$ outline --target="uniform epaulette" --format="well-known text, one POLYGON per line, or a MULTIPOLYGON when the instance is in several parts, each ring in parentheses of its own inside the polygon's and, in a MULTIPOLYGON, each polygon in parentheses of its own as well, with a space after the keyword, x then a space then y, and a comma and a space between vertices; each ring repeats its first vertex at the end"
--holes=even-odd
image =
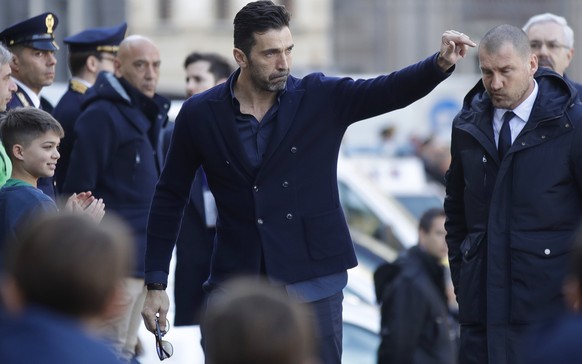
POLYGON ((86 92, 89 87, 81 82, 73 79, 73 80, 70 81, 70 86, 72 90, 78 93, 83 94, 86 92))

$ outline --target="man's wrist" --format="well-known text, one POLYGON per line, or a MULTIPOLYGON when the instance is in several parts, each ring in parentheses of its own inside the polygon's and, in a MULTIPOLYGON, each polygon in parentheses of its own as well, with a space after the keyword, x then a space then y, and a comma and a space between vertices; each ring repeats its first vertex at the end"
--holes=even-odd
POLYGON ((160 283, 150 283, 146 284, 147 291, 158 290, 166 290, 167 286, 166 284, 160 283))

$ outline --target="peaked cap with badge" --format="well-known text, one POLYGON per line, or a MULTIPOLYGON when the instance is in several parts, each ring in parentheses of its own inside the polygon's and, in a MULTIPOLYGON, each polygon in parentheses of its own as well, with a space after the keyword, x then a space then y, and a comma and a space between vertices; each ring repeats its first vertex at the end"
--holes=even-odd
POLYGON ((55 51, 60 49, 55 40, 54 32, 59 22, 57 16, 53 13, 47 12, 25 20, 8 27, 0 33, 0 41, 8 47, 19 45, 23 45, 35 49, 47 51, 55 51))
POLYGON ((116 27, 105 27, 88 29, 76 34, 65 38, 64 43, 68 45, 69 52, 81 52, 90 51, 116 53, 118 50, 120 42, 125 38, 128 23, 124 22, 116 27))

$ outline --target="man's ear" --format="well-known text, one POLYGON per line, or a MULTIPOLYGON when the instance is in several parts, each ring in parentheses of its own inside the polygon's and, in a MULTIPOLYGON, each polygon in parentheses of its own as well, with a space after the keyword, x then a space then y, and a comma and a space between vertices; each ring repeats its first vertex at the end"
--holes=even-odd
POLYGON ((581 282, 576 278, 570 275, 564 280, 563 287, 563 292, 567 306, 571 310, 575 312, 582 311, 582 289, 581 282))
POLYGON ((241 49, 235 48, 233 50, 233 55, 236 62, 239 66, 240 68, 244 68, 247 66, 248 62, 247 58, 245 54, 241 49))
POLYGON ((88 70, 93 73, 97 73, 98 67, 100 61, 99 60, 96 56, 92 55, 90 55, 86 60, 86 64, 85 64, 88 70))
POLYGON ((24 147, 23 146, 19 144, 15 144, 12 148, 12 153, 15 158, 19 160, 23 160, 24 147))
POLYGON ((12 53, 12 59, 10 63, 10 66, 13 73, 18 73, 19 69, 19 59, 16 53, 12 53))
POLYGON ((7 312, 14 313, 18 313, 24 308, 25 302, 24 298, 16 282, 12 278, 4 276, 0 278, 0 300, 4 305, 7 312))

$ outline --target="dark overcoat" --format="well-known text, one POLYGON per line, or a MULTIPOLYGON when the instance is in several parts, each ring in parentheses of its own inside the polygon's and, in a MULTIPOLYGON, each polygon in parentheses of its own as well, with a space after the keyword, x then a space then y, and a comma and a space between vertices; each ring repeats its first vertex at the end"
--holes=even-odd
POLYGON ((64 194, 82 191, 92 191, 95 196, 104 200, 107 211, 114 212, 126 221, 133 230, 137 246, 136 277, 143 277, 143 266, 145 251, 145 240, 148 211, 163 161, 160 138, 160 131, 167 118, 169 101, 158 95, 151 99, 142 94, 122 79, 116 78, 113 74, 102 72, 93 87, 88 90, 83 105, 83 111, 75 123, 75 140, 63 188, 64 194))
POLYGON ((69 82, 69 86, 67 90, 53 110, 52 115, 61 125, 66 135, 61 140, 59 148, 60 157, 58 161, 57 167, 54 178, 57 192, 61 192, 69 162, 74 140, 74 125, 76 120, 81 113, 82 98, 89 87, 74 79, 69 82))

